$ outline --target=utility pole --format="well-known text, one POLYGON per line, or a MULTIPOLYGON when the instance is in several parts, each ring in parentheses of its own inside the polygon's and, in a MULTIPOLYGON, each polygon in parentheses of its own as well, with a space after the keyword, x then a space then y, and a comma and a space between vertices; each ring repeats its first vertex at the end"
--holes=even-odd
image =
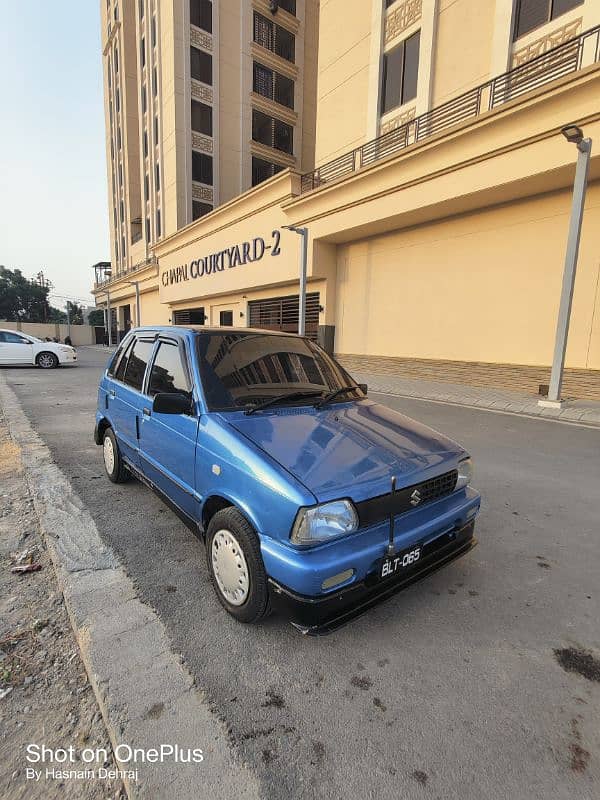
POLYGON ((306 310, 307 265, 308 253, 308 237, 309 233, 307 227, 297 227, 284 225, 282 227, 296 233, 301 237, 300 256, 300 278, 299 307, 299 317, 298 332, 300 336, 305 336, 306 310))

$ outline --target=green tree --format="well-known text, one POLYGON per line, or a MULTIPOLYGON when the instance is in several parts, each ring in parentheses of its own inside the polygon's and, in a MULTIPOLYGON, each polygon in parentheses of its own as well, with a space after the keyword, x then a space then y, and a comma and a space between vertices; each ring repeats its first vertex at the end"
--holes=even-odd
POLYGON ((50 316, 50 307, 48 301, 49 287, 39 285, 28 280, 19 269, 12 270, 0 265, 0 318, 9 321, 15 321, 19 319, 31 322, 46 322, 50 316))
POLYGON ((66 323, 67 319, 66 313, 56 307, 50 306, 48 320, 53 323, 66 323))
POLYGON ((70 323, 80 325, 84 324, 83 314, 83 310, 82 306, 76 303, 67 300, 67 305, 69 312, 70 319, 70 323))
POLYGON ((104 313, 103 309, 95 309, 89 313, 88 321, 89 325, 94 326, 104 326, 104 313))

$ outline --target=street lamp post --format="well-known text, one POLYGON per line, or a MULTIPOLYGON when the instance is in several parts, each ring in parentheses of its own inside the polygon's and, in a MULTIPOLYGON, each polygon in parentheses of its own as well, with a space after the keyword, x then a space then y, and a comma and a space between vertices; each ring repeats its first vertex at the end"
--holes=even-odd
POLYGON ((576 125, 567 125, 560 131, 568 141, 577 144, 578 154, 573 192, 571 216, 568 236, 560 304, 557 323, 555 345, 549 388, 547 400, 540 400, 538 404, 548 407, 561 407, 561 395, 565 358, 578 256, 592 145, 592 139, 584 137, 582 130, 576 125))
POLYGON ((300 282, 299 305, 299 317, 298 332, 300 336, 305 336, 306 300, 307 270, 308 246, 308 229, 305 227, 298 227, 285 225, 281 226, 297 234, 301 237, 300 257, 300 282))
POLYGON ((136 308, 136 325, 138 328, 141 324, 141 311, 140 296, 139 281, 128 281, 127 284, 135 286, 136 308))

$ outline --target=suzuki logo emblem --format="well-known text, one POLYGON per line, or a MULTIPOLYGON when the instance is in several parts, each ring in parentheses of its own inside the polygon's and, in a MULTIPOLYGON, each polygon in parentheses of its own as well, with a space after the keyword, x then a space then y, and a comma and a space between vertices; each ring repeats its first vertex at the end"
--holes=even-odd
POLYGON ((418 489, 415 489, 411 495, 410 498, 410 502, 412 506, 416 506, 421 502, 422 498, 422 497, 418 489))

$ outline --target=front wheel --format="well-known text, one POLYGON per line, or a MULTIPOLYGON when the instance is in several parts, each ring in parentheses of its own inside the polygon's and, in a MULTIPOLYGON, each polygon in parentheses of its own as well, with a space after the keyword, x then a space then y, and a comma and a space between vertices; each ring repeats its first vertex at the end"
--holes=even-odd
POLYGON ((206 548, 208 567, 213 585, 219 601, 228 612, 239 621, 245 623, 256 623, 270 612, 267 579, 260 551, 260 545, 258 537, 252 526, 237 509, 230 507, 217 512, 209 523, 206 539, 206 548))
POLYGON ((54 353, 50 352, 41 352, 37 357, 36 362, 39 367, 43 369, 52 369, 57 367, 59 363, 58 357, 54 353))
POLYGON ((103 457, 106 474, 111 482, 116 483, 122 483, 128 480, 129 473, 123 462, 115 435, 111 428, 107 428, 103 437, 103 457))

